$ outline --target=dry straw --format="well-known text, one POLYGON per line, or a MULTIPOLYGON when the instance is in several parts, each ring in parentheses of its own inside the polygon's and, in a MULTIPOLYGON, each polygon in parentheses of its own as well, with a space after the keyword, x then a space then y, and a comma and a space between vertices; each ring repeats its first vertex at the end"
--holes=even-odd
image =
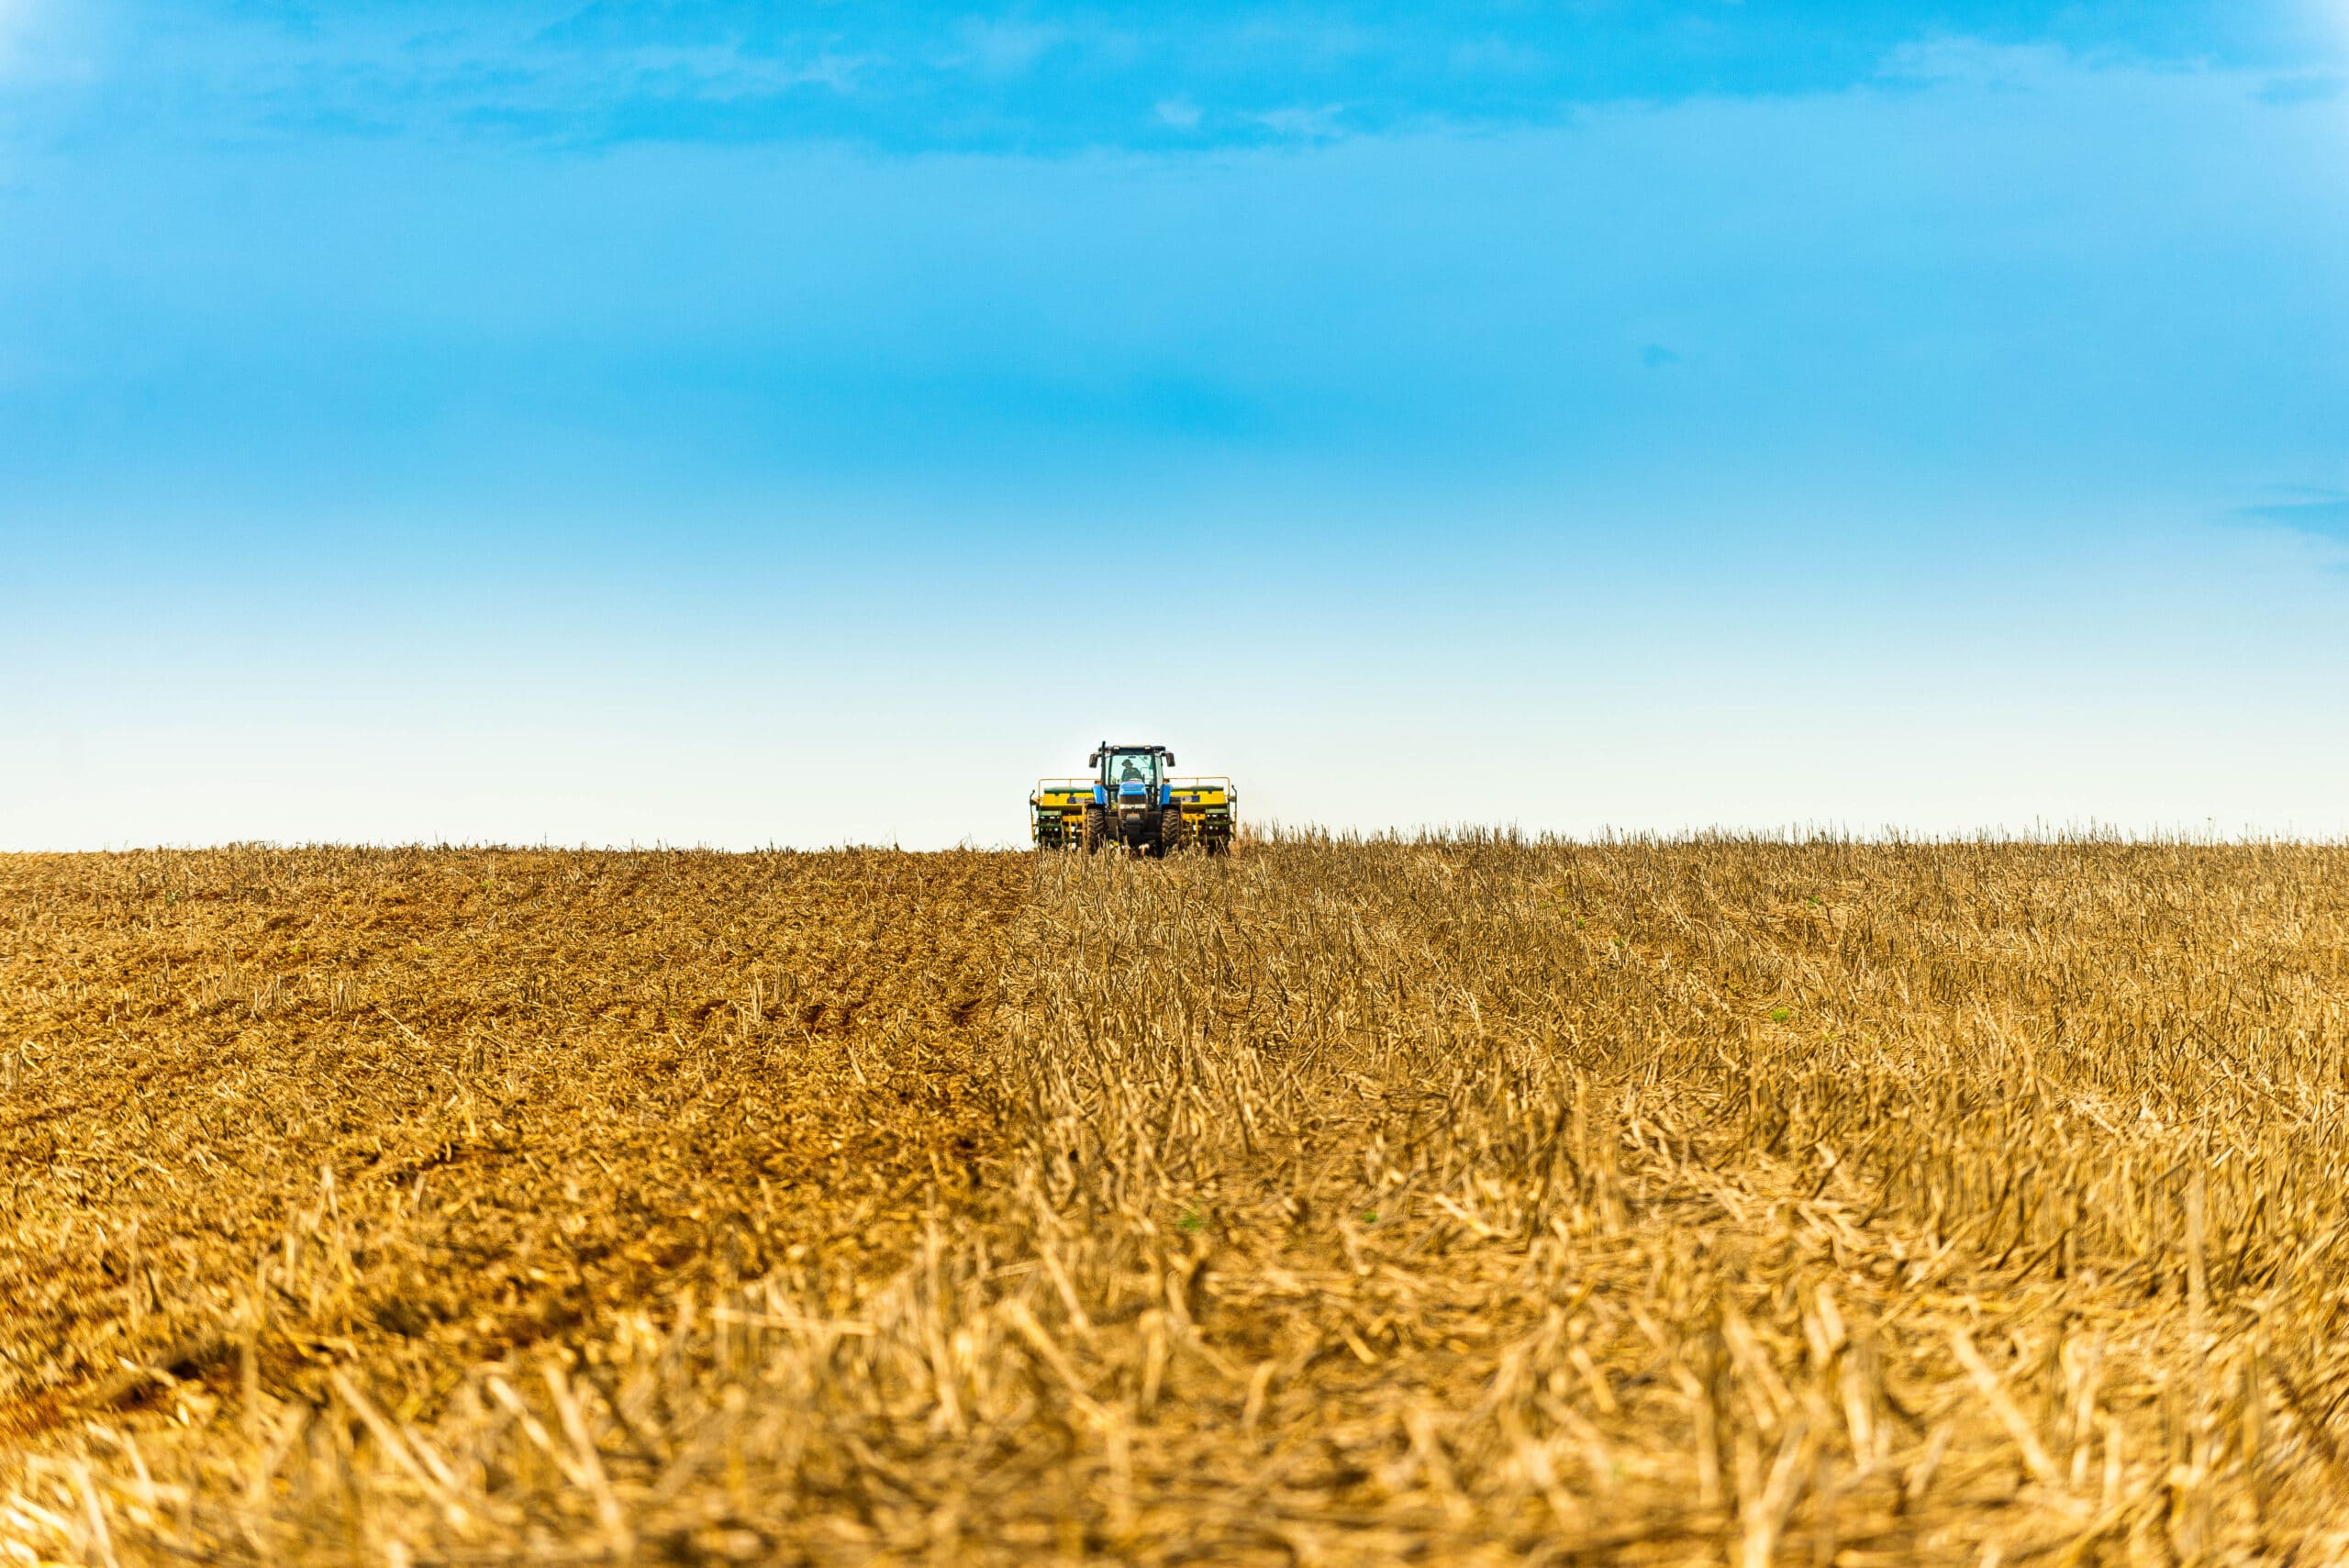
POLYGON ((2343 1110, 2349 857, 2297 845, 1704 841, 1571 846, 1494 840, 1254 842, 1229 862, 866 853, 747 856, 303 851, 0 861, 0 1562, 965 1561, 1954 1562, 2338 1561, 2349 1510, 2343 1110))

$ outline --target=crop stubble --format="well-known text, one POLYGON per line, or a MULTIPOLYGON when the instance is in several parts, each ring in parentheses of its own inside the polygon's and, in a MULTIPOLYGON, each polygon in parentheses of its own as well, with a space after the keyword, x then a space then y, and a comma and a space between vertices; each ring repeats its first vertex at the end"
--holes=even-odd
POLYGON ((45 1427, 76 1405, 154 1392, 125 1381, 124 1359, 217 1378, 260 1313, 268 1381, 355 1356, 394 1365, 421 1390, 478 1361, 574 1333, 651 1293, 755 1277, 799 1249, 859 1276, 903 1260, 913 1189, 964 1187, 995 1123, 974 1102, 966 1042, 994 985, 994 944, 1026 895, 1016 866, 985 856, 617 854, 239 850, 210 853, 0 861, 0 903, 14 914, 4 1011, 7 1115, 0 1123, 0 1299, 9 1309, 0 1370, 0 1429, 45 1427))
POLYGON ((13 1421, 0 1538, 62 1559, 752 1561, 1779 1562, 2333 1560, 2349 1489, 2342 1116, 2349 861, 2310 846, 1696 842, 1571 846, 1469 839, 1431 843, 1259 842, 1229 862, 913 856, 597 856, 300 851, 10 862, 2 1251, 13 1421))

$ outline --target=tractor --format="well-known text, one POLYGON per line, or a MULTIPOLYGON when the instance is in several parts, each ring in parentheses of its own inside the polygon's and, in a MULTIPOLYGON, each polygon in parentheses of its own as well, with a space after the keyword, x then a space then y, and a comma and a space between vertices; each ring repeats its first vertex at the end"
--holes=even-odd
POLYGON ((1211 853, 1228 852, 1234 828, 1236 795, 1228 778, 1173 778, 1174 755, 1162 745, 1102 743, 1087 761, 1097 771, 1092 779, 1047 779, 1030 795, 1033 837, 1038 848, 1082 848, 1088 852, 1122 847, 1159 857, 1194 843, 1211 853))

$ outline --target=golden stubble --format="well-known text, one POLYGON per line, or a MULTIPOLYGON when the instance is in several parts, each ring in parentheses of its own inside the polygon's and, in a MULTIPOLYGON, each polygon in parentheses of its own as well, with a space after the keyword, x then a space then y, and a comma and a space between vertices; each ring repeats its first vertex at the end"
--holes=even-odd
MULTIPOLYGON (((508 911, 462 973, 321 966, 272 1002, 261 964, 188 976, 216 1065, 285 1124, 241 1143, 124 1097, 163 1029, 128 1019, 142 977, 121 935, 196 858, 15 862, 6 996, 9 1289, 23 1292, 29 1248, 70 1225, 110 1251, 71 1304, 37 1307, 45 1361, 11 1364, 23 1431, 0 1485, 0 1535, 26 1560, 1030 1562, 1873 1562, 2337 1560, 2349 1485, 2342 1105, 2349 856, 2308 845, 1554 843, 1491 840, 1250 842, 1231 861, 995 857, 537 857, 538 897, 508 911), (207 1151, 223 1168, 185 1212, 227 1217, 190 1262, 127 1174, 142 1151, 173 1172, 207 1151), (697 934, 693 981, 664 993, 630 900, 551 897, 573 871, 631 887, 697 934), (433 1183, 473 1166, 507 1262, 463 1267, 433 1183), (406 1029, 460 1082, 411 1094, 345 1060, 406 1029), (522 1073, 554 1106, 469 1106, 490 1153, 461 1159, 465 1073, 522 1073), (545 968, 573 1011, 528 1037, 487 1011, 545 968), (627 1265, 550 1270, 553 1234, 580 1217, 627 1265), (321 1066, 300 1052, 372 996, 383 1016, 321 1066), (335 1092, 401 1108, 356 1129, 311 1129, 335 1092), (612 1135, 645 1073, 670 1086, 642 1134, 612 1135), (858 1006, 806 1021, 813 975, 858 1006), (677 1195, 599 1211, 597 1191, 677 1195), (273 1006, 312 1021, 263 1036, 273 1006)), ((236 897, 298 920, 364 871, 380 889, 474 877, 465 854, 244 853, 236 897)))

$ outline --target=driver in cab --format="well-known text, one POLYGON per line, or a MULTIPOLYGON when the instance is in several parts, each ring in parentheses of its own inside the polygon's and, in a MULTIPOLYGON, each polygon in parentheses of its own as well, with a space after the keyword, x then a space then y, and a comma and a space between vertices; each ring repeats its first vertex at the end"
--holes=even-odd
POLYGON ((1149 782, 1146 774, 1138 765, 1137 759, 1130 755, 1121 759, 1118 781, 1121 784, 1144 784, 1149 782))

